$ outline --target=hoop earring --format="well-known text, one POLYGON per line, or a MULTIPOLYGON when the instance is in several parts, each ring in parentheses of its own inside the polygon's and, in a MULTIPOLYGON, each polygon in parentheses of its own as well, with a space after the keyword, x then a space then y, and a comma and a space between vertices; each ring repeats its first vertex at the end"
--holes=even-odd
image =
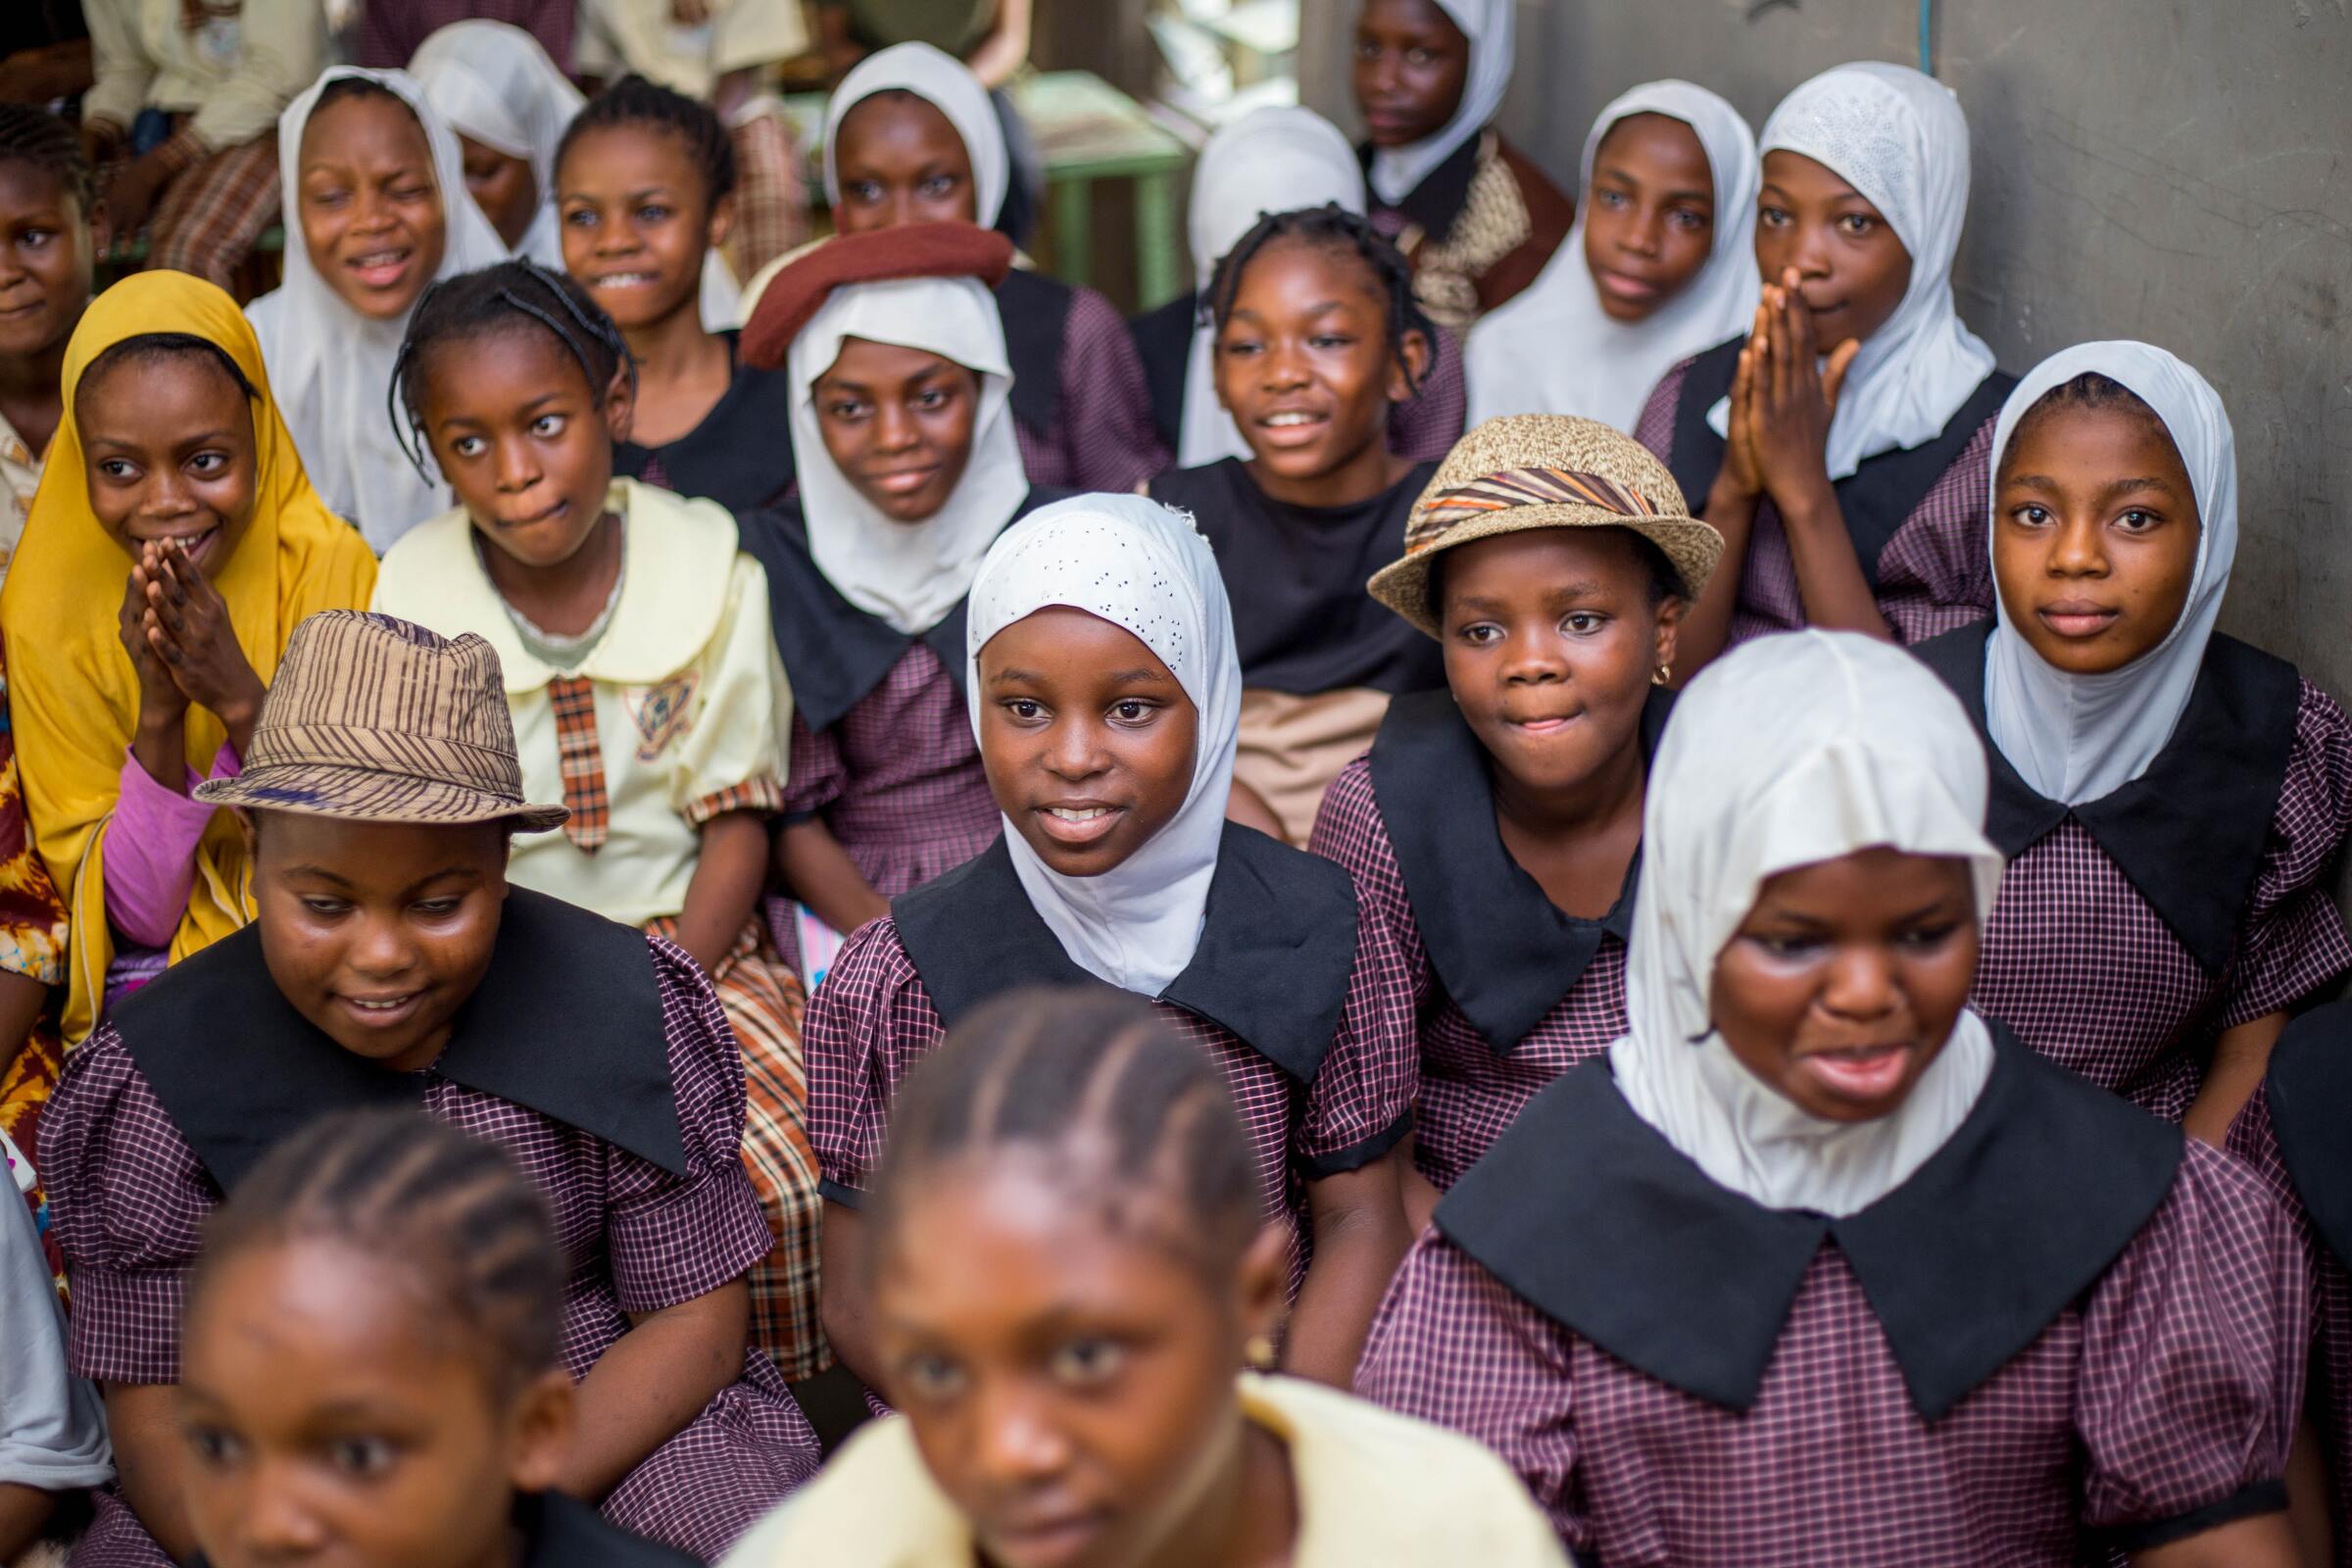
POLYGON ((1669 684, 1672 673, 1672 665, 1663 663, 1655 667, 1652 678, 1653 685, 1664 687, 1669 684))

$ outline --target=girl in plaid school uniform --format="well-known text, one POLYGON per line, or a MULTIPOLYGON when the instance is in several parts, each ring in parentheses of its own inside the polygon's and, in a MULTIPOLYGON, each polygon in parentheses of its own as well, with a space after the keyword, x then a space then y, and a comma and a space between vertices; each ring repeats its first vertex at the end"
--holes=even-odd
POLYGON ((742 1047, 753 1105, 742 1148, 776 1237, 775 1253, 753 1278, 755 1340, 797 1380, 826 1364, 815 1317, 815 1169, 803 1127, 806 1089, 798 1035, 804 990, 778 959, 758 911, 772 815, 779 810, 790 696, 770 639, 766 580, 724 510, 612 475, 612 442, 631 418, 632 363, 618 330, 574 281, 517 261, 441 284, 418 308, 394 384, 412 436, 458 492, 462 506, 420 526, 387 558, 374 607, 453 635, 471 631, 497 648, 529 787, 564 800, 572 812, 563 832, 517 846, 512 873, 515 882, 673 939, 711 979, 742 1047))
POLYGON ((1804 631, 1741 647, 1685 690, 1663 740, 1644 808, 1644 891, 1634 919, 1626 1036, 1547 1088, 1446 1197, 1392 1288, 1357 1377, 1361 1393, 1485 1441, 1516 1468, 1575 1552, 1615 1568, 1786 1568, 1833 1562, 2067 1568, 2091 1542, 2143 1567, 2286 1568, 2297 1560, 2283 1485, 2311 1333, 2308 1266, 2291 1217, 2241 1164, 2052 1065, 1966 1004, 2003 858, 1984 833, 1986 763, 1960 705, 1908 655, 1858 634, 1804 631))

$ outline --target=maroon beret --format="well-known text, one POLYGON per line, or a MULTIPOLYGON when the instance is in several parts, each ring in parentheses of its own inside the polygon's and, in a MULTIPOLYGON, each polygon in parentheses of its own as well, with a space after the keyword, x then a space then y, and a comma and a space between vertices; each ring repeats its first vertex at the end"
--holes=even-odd
POLYGON ((836 288, 856 284, 917 278, 971 276, 992 289, 1006 277, 1015 252, 1011 241, 1001 232, 958 221, 914 223, 836 237, 816 245, 779 270, 769 282, 741 333, 740 350, 747 364, 766 370, 784 366, 791 344, 836 288))

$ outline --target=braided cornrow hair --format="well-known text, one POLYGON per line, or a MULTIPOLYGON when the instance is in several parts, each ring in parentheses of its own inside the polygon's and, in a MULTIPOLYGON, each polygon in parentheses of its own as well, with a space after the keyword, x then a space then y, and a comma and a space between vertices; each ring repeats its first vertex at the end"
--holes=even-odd
POLYGON ((454 1323, 504 1395, 561 1363, 559 1343, 566 1271, 549 1209, 539 1191, 499 1148, 414 1110, 369 1110, 329 1115, 286 1139, 254 1166, 206 1224, 203 1251, 189 1292, 192 1306, 224 1261, 255 1247, 304 1240, 330 1240, 411 1272, 429 1290, 437 1321, 454 1323))
POLYGON ((1365 219, 1333 203, 1320 207, 1264 215, 1216 265, 1201 307, 1203 321, 1222 329, 1231 316, 1244 271, 1260 251, 1276 241, 1294 240, 1343 254, 1354 254, 1369 270, 1377 293, 1386 295, 1389 347, 1397 364, 1406 368, 1409 387, 1416 393, 1421 389, 1421 378, 1412 374, 1403 350, 1408 333, 1418 332, 1435 350, 1436 329, 1414 296, 1411 266, 1397 249, 1365 219))
MULTIPOLYGON (((974 1011, 910 1074, 895 1102, 886 1152, 865 1207, 880 1235, 927 1174, 951 1160, 1019 1147, 1069 1162, 1072 1192, 1163 1196, 1174 1200, 1188 1221, 1173 1242, 1212 1274, 1232 1267, 1257 1232, 1261 1218, 1256 1158, 1222 1075, 1204 1054, 1181 1041, 1139 999, 1092 987, 1014 991, 974 1011)), ((867 1248, 869 1263, 886 1250, 867 1248)))
POLYGON ((707 212, 735 190, 737 175, 734 150, 726 127, 709 105, 633 74, 625 75, 591 99, 567 126, 558 146, 556 166, 560 169, 577 139, 588 131, 641 124, 666 129, 682 138, 692 160, 704 175, 708 191, 707 212))
POLYGON ((431 446, 424 426, 421 366, 428 351, 444 339, 485 337, 500 332, 540 328, 552 333, 577 363, 590 387, 595 406, 601 409, 612 380, 625 369, 633 397, 637 366, 618 327, 582 286, 566 275, 518 258, 435 282, 419 298, 395 361, 388 390, 388 412, 403 451, 428 483, 432 476, 425 464, 431 446))
POLYGON ((2155 409, 2125 384, 2097 371, 2084 371, 2043 393, 2020 417, 2003 452, 2000 477, 2005 477, 2020 436, 2040 420, 2066 409, 2115 412, 2144 421, 2149 428, 2171 442, 2171 431, 2155 409))
POLYGON ((74 128, 58 117, 34 106, 0 102, 0 162, 22 162, 42 170, 75 197, 85 220, 96 201, 95 175, 74 128))

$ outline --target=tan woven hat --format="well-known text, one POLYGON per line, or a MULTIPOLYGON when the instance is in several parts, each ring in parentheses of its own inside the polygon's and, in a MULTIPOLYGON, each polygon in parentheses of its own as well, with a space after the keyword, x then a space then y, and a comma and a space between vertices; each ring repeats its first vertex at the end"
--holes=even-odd
POLYGON ((1495 535, 1543 528, 1610 526, 1627 528, 1654 542, 1674 565, 1691 598, 1701 592, 1724 549, 1716 529, 1690 516, 1681 486, 1650 451, 1610 425, 1583 417, 1534 415, 1491 418, 1467 433, 1450 451, 1408 514, 1403 558, 1375 574, 1366 586, 1374 598, 1434 638, 1442 634, 1430 587, 1433 563, 1443 551, 1495 535))
POLYGON ((201 783, 194 796, 207 805, 292 811, 363 821, 460 824, 504 820, 519 831, 540 832, 560 827, 569 815, 564 806, 525 803, 520 766, 497 654, 487 642, 470 632, 452 640, 389 615, 331 610, 312 615, 295 627, 271 684, 239 776, 201 783))

